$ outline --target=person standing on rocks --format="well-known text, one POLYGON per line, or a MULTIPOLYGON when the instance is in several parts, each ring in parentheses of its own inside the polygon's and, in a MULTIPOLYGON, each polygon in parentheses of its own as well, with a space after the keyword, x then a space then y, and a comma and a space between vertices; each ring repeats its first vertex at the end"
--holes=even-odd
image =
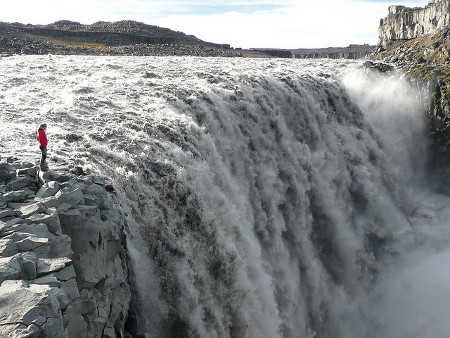
POLYGON ((40 169, 43 171, 48 171, 48 167, 46 163, 47 151, 47 145, 48 143, 46 134, 45 132, 47 127, 48 126, 44 123, 39 126, 39 128, 36 132, 37 140, 39 143, 40 148, 42 155, 41 154, 40 169))

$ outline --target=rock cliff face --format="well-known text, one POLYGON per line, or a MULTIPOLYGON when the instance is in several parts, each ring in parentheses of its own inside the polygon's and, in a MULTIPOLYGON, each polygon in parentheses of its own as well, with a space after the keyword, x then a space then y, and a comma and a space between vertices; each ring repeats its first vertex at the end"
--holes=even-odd
POLYGON ((435 167, 450 167, 450 0, 436 0, 430 2, 423 8, 408 8, 401 6, 390 6, 388 18, 382 20, 379 30, 379 48, 374 58, 393 64, 403 69, 410 78, 425 88, 429 87, 432 94, 428 114, 428 120, 433 143, 432 161, 435 167))
POLYGON ((108 192, 104 181, 93 176, 77 176, 62 170, 42 173, 30 163, 23 163, 9 159, 0 162, 0 337, 124 337, 124 327, 130 303, 130 290, 123 241, 123 219, 115 204, 114 195, 108 192))
POLYGON ((365 45, 350 45, 347 47, 341 47, 314 49, 299 49, 292 51, 292 57, 304 59, 305 58, 319 58, 342 59, 362 59, 367 57, 371 54, 376 51, 376 46, 372 46, 367 44, 365 45))
POLYGON ((432 0, 423 8, 410 8, 402 6, 390 6, 388 15, 385 19, 381 19, 378 33, 378 46, 386 47, 392 41, 412 39, 418 37, 437 32, 440 29, 449 25, 450 21, 450 0, 432 0))

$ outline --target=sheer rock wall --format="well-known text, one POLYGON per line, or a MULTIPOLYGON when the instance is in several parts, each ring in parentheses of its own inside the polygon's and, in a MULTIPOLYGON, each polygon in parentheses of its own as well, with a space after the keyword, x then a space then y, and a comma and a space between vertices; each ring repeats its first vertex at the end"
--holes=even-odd
POLYGON ((63 170, 55 170, 43 173, 31 164, 7 159, 0 160, 0 304, 0 337, 125 337, 124 328, 127 318, 131 295, 128 279, 128 272, 123 230, 124 221, 110 188, 102 179, 88 175, 78 176, 63 170))
POLYGON ((390 6, 388 10, 388 16, 380 21, 380 25, 378 31, 378 46, 386 47, 390 42, 400 40, 407 40, 426 35, 435 33, 440 29, 449 25, 450 21, 450 0, 432 0, 423 8, 418 7, 414 8, 410 8, 403 6, 390 6))

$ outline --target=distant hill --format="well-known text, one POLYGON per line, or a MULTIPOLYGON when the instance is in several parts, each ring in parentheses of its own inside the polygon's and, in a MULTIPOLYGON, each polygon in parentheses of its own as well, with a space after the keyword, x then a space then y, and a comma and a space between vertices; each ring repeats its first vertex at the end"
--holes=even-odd
POLYGON ((179 55, 226 57, 270 57, 293 58, 362 58, 373 52, 375 47, 366 45, 362 46, 354 45, 344 48, 310 49, 273 49, 267 48, 249 49, 231 48, 229 44, 218 44, 204 41, 194 36, 169 29, 128 20, 115 22, 106 22, 100 21, 90 25, 85 25, 78 22, 64 20, 45 25, 37 25, 0 22, 0 55, 26 54, 95 55, 154 55, 158 56, 179 55))
POLYGON ((297 58, 301 59, 312 58, 319 58, 342 59, 362 59, 368 57, 376 51, 376 46, 366 44, 362 45, 351 44, 347 47, 334 47, 310 49, 254 49, 252 50, 263 52, 270 55, 277 57, 288 58, 297 58))
POLYGON ((17 25, 25 31, 32 34, 64 37, 65 36, 77 36, 92 40, 99 39, 103 36, 107 36, 112 33, 117 40, 109 41, 114 44, 133 44, 137 42, 158 43, 164 43, 190 45, 206 45, 220 47, 231 47, 228 45, 220 45, 203 41, 191 35, 156 26, 133 21, 103 22, 102 21, 89 25, 85 25, 75 22, 63 20, 47 25, 37 25, 33 26, 27 25, 17 25))
MULTIPOLYGON (((209 43, 201 40, 192 35, 188 35, 182 32, 174 31, 170 29, 152 25, 148 25, 143 23, 132 21, 121 21, 112 23, 100 21, 91 25, 76 25, 73 30, 84 31, 92 31, 111 32, 129 34, 153 37, 158 37, 168 39, 172 39, 172 41, 185 44, 199 44, 216 45, 218 44, 209 43)), ((64 22, 60 21, 48 26, 62 27, 59 29, 64 29, 64 22)), ((229 47, 229 45, 224 45, 225 47, 229 47)))
POLYGON ((202 41, 194 36, 164 28, 133 21, 105 22, 97 22, 90 25, 86 25, 70 21, 65 20, 46 25, 36 25, 16 23, 8 23, 0 22, 0 54, 78 54, 101 55, 188 55, 211 56, 242 56, 247 54, 260 55, 264 54, 254 52, 236 51, 226 44, 218 44, 202 41))

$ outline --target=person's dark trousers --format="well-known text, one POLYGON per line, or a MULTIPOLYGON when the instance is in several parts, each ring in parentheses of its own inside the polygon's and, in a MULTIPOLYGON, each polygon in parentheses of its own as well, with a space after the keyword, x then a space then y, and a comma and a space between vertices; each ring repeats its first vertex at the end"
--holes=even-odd
POLYGON ((46 163, 45 163, 47 156, 47 147, 42 147, 41 145, 40 149, 42 154, 40 164, 41 170, 45 169, 46 167, 46 163))

